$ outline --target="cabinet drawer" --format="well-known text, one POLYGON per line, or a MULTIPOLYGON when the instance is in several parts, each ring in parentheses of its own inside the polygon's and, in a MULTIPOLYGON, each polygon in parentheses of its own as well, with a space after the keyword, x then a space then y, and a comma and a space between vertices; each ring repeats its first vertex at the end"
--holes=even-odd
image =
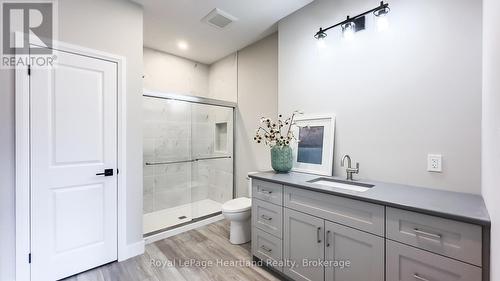
POLYGON ((284 205, 289 208, 297 210, 335 222, 368 232, 384 237, 384 225, 385 213, 384 206, 341 197, 312 191, 285 186, 284 197, 284 205))
POLYGON ((282 255, 282 240, 263 231, 257 228, 252 228, 252 251, 253 255, 259 258, 266 264, 280 271, 283 270, 281 265, 282 255))
POLYGON ((387 269, 386 274, 386 280, 389 281, 481 281, 481 268, 455 260, 402 244, 387 239, 386 264, 387 269))
POLYGON ((264 201, 279 205, 282 205, 283 199, 283 186, 279 184, 253 179, 252 182, 252 197, 255 198, 260 199, 264 201))
POLYGON ((387 208, 387 238, 394 240, 449 257, 479 266, 482 266, 482 231, 480 226, 465 223, 409 211, 392 208, 387 208))
POLYGON ((279 238, 282 238, 282 206, 275 205, 258 199, 254 198, 252 205, 252 220, 253 226, 258 228, 279 238))

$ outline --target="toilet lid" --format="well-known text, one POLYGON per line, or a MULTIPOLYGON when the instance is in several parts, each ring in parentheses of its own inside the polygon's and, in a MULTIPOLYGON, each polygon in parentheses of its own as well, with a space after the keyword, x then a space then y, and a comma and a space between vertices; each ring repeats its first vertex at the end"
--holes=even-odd
POLYGON ((241 198, 237 198, 229 201, 223 204, 222 209, 223 212, 241 212, 249 210, 251 207, 251 199, 249 198, 243 197, 241 198))

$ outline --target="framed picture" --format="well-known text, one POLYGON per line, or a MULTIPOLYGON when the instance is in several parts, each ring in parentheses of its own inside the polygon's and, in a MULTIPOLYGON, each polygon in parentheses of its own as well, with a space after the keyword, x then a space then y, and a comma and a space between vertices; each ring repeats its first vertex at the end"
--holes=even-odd
POLYGON ((294 129, 294 134, 299 141, 294 143, 293 150, 293 154, 294 160, 293 171, 309 173, 328 176, 332 176, 333 172, 333 159, 334 143, 335 117, 333 114, 323 115, 304 115, 296 117, 296 125, 294 129))

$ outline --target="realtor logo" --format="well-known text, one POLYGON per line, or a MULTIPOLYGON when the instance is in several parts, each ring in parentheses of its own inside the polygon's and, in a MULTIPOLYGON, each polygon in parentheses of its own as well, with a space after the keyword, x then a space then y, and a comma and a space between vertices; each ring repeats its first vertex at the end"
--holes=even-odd
POLYGON ((19 54, 24 55, 48 55, 52 54, 53 35, 54 25, 53 2, 23 2, 18 1, 14 2, 2 2, 2 54, 6 56, 19 54), (14 33, 23 33, 23 38, 16 37, 14 33), (30 50, 30 44, 36 45, 38 47, 30 50))

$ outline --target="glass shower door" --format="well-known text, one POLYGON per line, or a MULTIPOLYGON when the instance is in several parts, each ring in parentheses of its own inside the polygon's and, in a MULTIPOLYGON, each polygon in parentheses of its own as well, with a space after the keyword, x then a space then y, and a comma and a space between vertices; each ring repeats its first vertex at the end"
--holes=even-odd
POLYGON ((143 126, 144 158, 144 233, 151 233, 191 221, 193 217, 191 208, 192 156, 191 103, 180 101, 147 97, 144 97, 144 122, 143 126))
POLYGON ((144 155, 144 234, 149 235, 199 219, 218 214, 222 211, 222 204, 233 198, 233 108, 157 97, 144 96, 144 118, 143 129, 144 155))
POLYGON ((195 160, 192 164, 192 213, 193 219, 197 219, 212 215, 221 212, 223 203, 233 198, 233 109, 226 107, 202 104, 192 104, 192 155, 195 160))

